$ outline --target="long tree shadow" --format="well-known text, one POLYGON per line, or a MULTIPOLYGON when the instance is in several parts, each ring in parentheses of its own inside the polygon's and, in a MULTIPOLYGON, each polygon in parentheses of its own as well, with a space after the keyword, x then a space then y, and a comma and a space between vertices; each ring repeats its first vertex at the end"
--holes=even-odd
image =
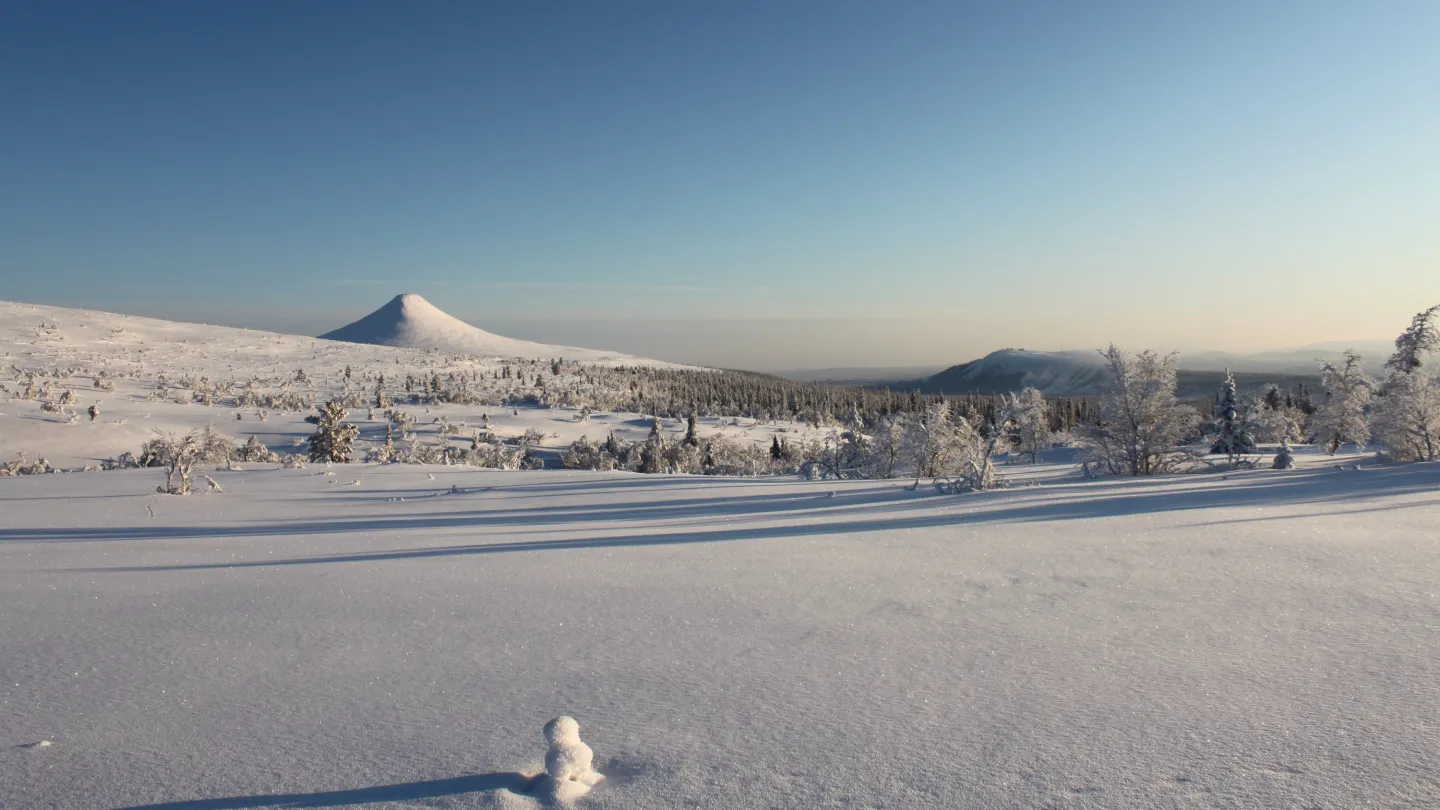
MULTIPOLYGON (((1229 507, 1345 500, 1328 488, 1310 492, 1308 497, 1278 501, 1276 494, 1265 487, 1224 489, 1163 491, 1102 498, 1083 498, 1019 503, 1009 507, 996 500, 976 501, 976 505, 1001 507, 906 517, 884 516, 866 520, 824 520, 811 523, 660 532, 501 542, 370 551, 296 558, 165 565, 75 569, 86 573, 230 569, 483 555, 503 553, 695 544, 751 540, 762 540, 929 528, 956 528, 975 525, 1076 520, 1229 507)), ((1367 493, 1371 498, 1420 491, 1440 493, 1431 475, 1404 485, 1393 483, 1367 493)), ((434 526, 429 522, 411 523, 411 529, 434 526)), ((285 534, 288 527, 279 526, 274 533, 285 534)), ((1375 511, 1362 506, 1350 512, 1375 511)), ((1279 484, 1289 486, 1287 479, 1276 479, 1279 484)), ((1377 508, 1398 508, 1391 504, 1377 508)))
POLYGON ((1303 474, 1262 475, 1244 482, 1218 480, 1212 485, 1161 486, 1143 489, 1086 482, 1046 492, 1047 487, 944 498, 918 497, 892 486, 831 499, 817 494, 782 497, 766 495, 704 501, 657 501, 557 509, 487 510, 390 517, 223 526, 24 528, 0 530, 0 541, 106 540, 270 536, 495 528, 519 525, 541 532, 591 531, 608 519, 650 525, 627 534, 425 547, 290 559, 271 559, 147 568, 110 568, 86 570, 178 570, 365 561, 436 556, 714 542, 982 524, 1079 520, 1155 513, 1289 504, 1357 502, 1421 492, 1440 493, 1440 467, 1398 467, 1361 473, 1319 471, 1303 474), (703 525, 707 519, 765 521, 803 514, 812 521, 798 525, 727 526, 717 529, 655 532, 669 521, 682 521, 682 526, 703 525), (906 514, 919 508, 932 514, 906 514))
POLYGON ((239 810, 247 808, 320 808, 437 798, 476 792, 499 791, 527 794, 534 788, 535 779, 513 772, 497 772, 444 779, 314 793, 258 795, 189 800, 127 807, 116 810, 239 810))

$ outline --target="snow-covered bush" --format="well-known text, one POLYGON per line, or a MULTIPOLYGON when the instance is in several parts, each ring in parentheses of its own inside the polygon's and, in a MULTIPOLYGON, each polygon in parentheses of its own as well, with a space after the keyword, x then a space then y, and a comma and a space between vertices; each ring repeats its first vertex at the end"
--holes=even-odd
POLYGON ((234 458, 236 451, 236 446, 231 440, 219 433, 212 422, 207 424, 201 431, 201 439, 203 447, 203 461, 207 463, 226 464, 234 458))
POLYGON ((1272 468, 1278 470, 1292 469, 1294 466, 1294 459, 1291 450, 1288 438, 1282 439, 1281 446, 1274 459, 1272 464, 1272 468))
POLYGON ((147 454, 167 468, 166 483, 156 488, 159 493, 185 495, 191 492, 191 474, 195 465, 205 459, 206 448, 203 434, 199 431, 192 431, 182 436, 157 430, 156 437, 146 446, 147 454))
POLYGON ((37 475, 54 473, 55 470, 42 455, 37 461, 30 461, 24 452, 20 452, 15 460, 0 465, 0 476, 37 475))
POLYGON ((561 455, 561 463, 568 469, 608 471, 616 469, 619 463, 617 458, 604 449, 604 443, 596 444, 589 441, 587 437, 582 436, 570 445, 561 455))
POLYGON ((1334 455, 1344 442, 1354 442, 1361 450, 1372 436, 1366 420, 1366 408, 1371 401, 1373 384, 1363 368, 1361 356, 1350 350, 1345 350, 1343 362, 1338 366, 1329 362, 1321 362, 1320 369, 1322 384, 1327 392, 1327 398, 1311 417, 1310 432, 1316 442, 1325 446, 1329 454, 1334 455))
POLYGON ((279 456, 268 449, 256 436, 252 435, 244 445, 239 448, 234 455, 235 460, 256 463, 275 463, 279 461, 279 456))
POLYGON ((338 402, 330 401, 318 407, 318 414, 307 417, 306 421, 316 425, 318 430, 309 438, 310 460, 316 462, 349 462, 352 450, 352 444, 359 434, 358 427, 344 422, 347 412, 338 402))
POLYGON ((1103 473, 1136 476, 1177 471, 1192 455, 1179 445, 1199 422, 1199 412, 1176 400, 1177 354, 1162 355, 1150 350, 1131 355, 1112 345, 1103 354, 1108 386, 1101 399, 1099 424, 1077 429, 1087 444, 1087 463, 1103 473))

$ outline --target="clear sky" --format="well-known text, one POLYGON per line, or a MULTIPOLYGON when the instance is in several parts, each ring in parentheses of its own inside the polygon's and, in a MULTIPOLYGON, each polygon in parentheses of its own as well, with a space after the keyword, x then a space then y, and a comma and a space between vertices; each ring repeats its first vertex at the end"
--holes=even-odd
POLYGON ((1000 346, 1247 349, 1395 335, 1415 311, 1440 301, 1440 1, 1354 2, 841 2, 289 2, 0 2, 0 298, 309 333, 330 330, 407 291, 492 332, 676 359, 764 369, 961 362, 1000 346))

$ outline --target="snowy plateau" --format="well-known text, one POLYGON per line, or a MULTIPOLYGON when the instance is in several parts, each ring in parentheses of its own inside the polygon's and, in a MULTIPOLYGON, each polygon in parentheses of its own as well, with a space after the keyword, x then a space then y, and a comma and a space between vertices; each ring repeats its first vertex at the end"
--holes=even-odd
MULTIPOLYGON (((0 462, 22 453, 68 472, 0 478, 0 809, 227 810, 234 808, 1440 808, 1440 463, 1381 464, 1374 454, 1296 448, 1294 470, 1086 478, 1068 447, 1043 451, 1037 463, 998 464, 1010 487, 952 495, 902 480, 823 480, 377 463, 208 463, 192 496, 160 495, 164 468, 80 472, 154 438, 211 424, 228 439, 293 452, 314 429, 301 409, 229 404, 258 379, 268 398, 371 391, 367 376, 385 372, 396 394, 404 377, 472 381, 475 402, 408 405, 411 440, 467 446, 472 428, 530 441, 548 459, 582 436, 642 441, 652 429, 678 435, 685 423, 622 410, 480 403, 517 377, 572 393, 623 368, 673 368, 625 355, 531 344, 490 335, 406 296, 323 339, 0 302, 0 462), (38 369, 56 402, 20 391, 38 369), (583 777, 557 786, 546 768, 583 777)), ((826 433, 824 427, 774 420, 706 416, 697 431, 760 447, 826 433)), ((352 407, 361 445, 379 447, 392 423, 352 407)))

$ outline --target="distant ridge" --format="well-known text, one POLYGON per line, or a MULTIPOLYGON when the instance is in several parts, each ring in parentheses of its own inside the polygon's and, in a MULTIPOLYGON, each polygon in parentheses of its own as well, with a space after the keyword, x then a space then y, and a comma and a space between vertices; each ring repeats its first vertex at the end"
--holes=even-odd
POLYGON ((327 340, 418 349, 436 349, 455 353, 530 359, 560 358, 591 361, 625 361, 650 362, 621 353, 531 342, 497 335, 470 325, 444 312, 416 293, 399 294, 377 310, 354 322, 318 337, 327 340))
POLYGON ((977 360, 951 367, 924 380, 925 389, 957 394, 966 393, 987 394, 1017 392, 1029 386, 1051 395, 1081 395, 1097 393, 1105 389, 1106 375, 1101 356, 1095 351, 1042 352, 1019 349, 1002 349, 977 360))
MULTIPOLYGON (((1097 351, 1042 352, 1019 349, 1003 349, 976 360, 951 367, 932 376, 909 383, 900 383, 887 386, 900 390, 913 389, 928 393, 993 395, 1018 392, 1027 387, 1034 387, 1049 396, 1095 396, 1107 390, 1109 381, 1103 358, 1097 351)), ((1251 393, 1271 382, 1286 388, 1295 388, 1302 383, 1314 387, 1318 382, 1318 375, 1269 370, 1253 372, 1236 366, 1233 370, 1241 392, 1251 393)), ((1183 398, 1200 398, 1212 396, 1224 379, 1223 368, 1212 370, 1185 368, 1183 356, 1177 382, 1177 393, 1183 398)))

